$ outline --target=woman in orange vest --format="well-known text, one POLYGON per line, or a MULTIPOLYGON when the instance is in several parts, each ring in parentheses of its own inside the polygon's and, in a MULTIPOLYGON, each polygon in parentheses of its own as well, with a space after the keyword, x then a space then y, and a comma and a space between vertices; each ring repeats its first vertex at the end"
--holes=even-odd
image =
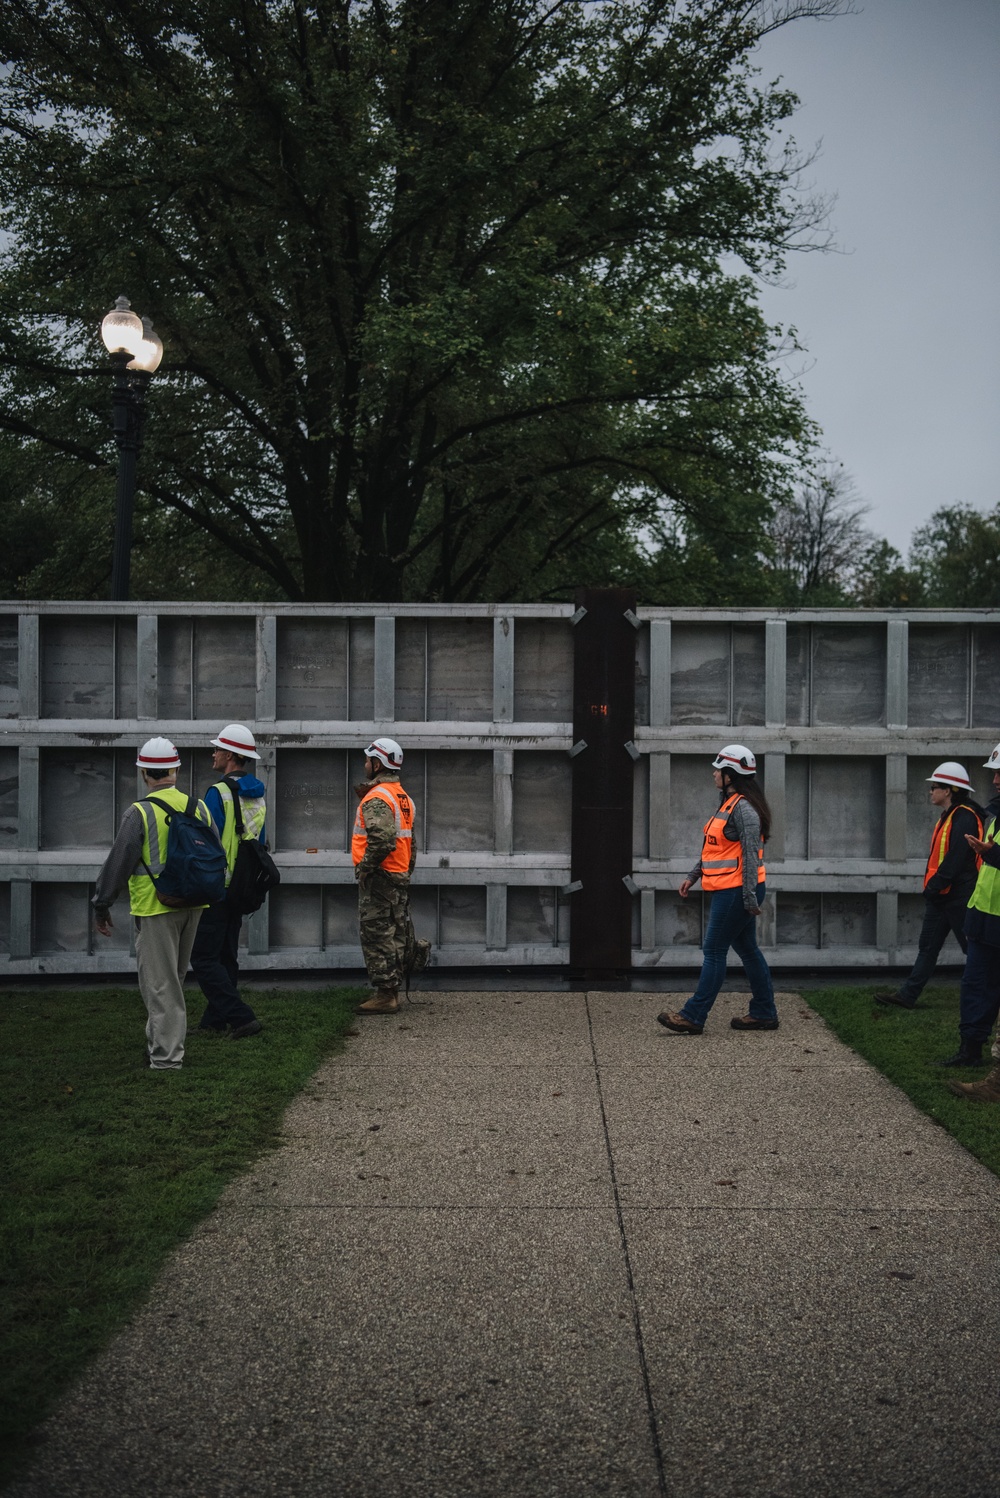
POLYGON ((876 990, 875 999, 882 1004, 912 1009, 932 975, 949 930, 953 931, 963 953, 967 951, 964 924, 968 902, 977 883, 978 861, 966 838, 982 839, 983 833, 982 808, 973 801, 971 782, 965 768, 957 762, 943 762, 928 779, 931 801, 940 813, 932 833, 930 852, 924 878, 925 911, 918 943, 918 957, 910 973, 898 989, 876 990))
POLYGON ((703 944, 704 961, 697 990, 679 1012, 665 1011, 658 1016, 659 1023, 676 1034, 700 1035, 726 975, 726 959, 730 946, 738 954, 751 984, 750 1013, 731 1019, 732 1028, 739 1031, 776 1030, 779 1024, 770 971, 757 942, 755 924, 766 892, 763 846, 770 833, 771 813, 756 779, 756 756, 745 746, 736 744, 724 747, 712 764, 714 782, 720 793, 720 807, 705 823, 701 859, 678 889, 684 899, 698 880, 712 895, 711 909, 703 944))

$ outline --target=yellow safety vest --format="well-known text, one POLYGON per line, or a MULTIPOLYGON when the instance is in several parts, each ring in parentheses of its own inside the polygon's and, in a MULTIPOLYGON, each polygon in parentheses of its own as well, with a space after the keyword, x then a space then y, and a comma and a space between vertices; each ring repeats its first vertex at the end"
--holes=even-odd
MULTIPOLYGON (((227 863, 226 886, 230 883, 235 863, 239 840, 237 833, 233 794, 230 785, 223 781, 215 784, 223 805, 224 818, 221 840, 227 863)), ((266 808, 264 798, 247 798, 240 797, 244 826, 244 840, 255 840, 259 838, 266 819, 266 808)))
MULTIPOLYGON (((142 918, 171 913, 172 908, 163 904, 157 897, 154 880, 162 871, 165 863, 168 833, 167 817, 165 811, 144 799, 133 804, 139 809, 144 821, 144 832, 141 860, 129 880, 130 911, 133 916, 142 918)), ((181 812, 187 807, 188 797, 174 786, 149 792, 181 812)), ((211 818, 205 803, 199 800, 195 811, 199 820, 211 826, 211 818)))

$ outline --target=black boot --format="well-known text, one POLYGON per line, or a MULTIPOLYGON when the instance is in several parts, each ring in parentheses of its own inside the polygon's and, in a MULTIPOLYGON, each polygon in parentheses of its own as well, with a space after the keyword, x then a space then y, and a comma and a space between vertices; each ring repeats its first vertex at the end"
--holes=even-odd
POLYGON ((962 1040, 958 1050, 951 1056, 934 1064, 944 1067, 974 1067, 982 1064, 982 1043, 962 1040))

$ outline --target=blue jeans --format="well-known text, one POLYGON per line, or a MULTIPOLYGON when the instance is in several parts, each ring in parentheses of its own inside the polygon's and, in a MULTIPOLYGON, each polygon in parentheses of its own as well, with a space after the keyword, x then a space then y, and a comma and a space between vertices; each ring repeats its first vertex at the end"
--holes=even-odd
POLYGON ((933 973, 942 947, 950 930, 954 933, 963 953, 968 949, 963 929, 968 897, 971 892, 967 890, 964 895, 940 903, 927 901, 918 944, 918 957, 909 975, 900 986, 899 992, 908 1002, 915 1003, 933 973))
MULTIPOLYGON (((755 1019, 772 1020, 777 1018, 771 974, 756 939, 756 918, 744 909, 742 887, 715 892, 712 896, 710 914, 703 944, 704 961, 697 990, 680 1012, 684 1018, 698 1025, 704 1024, 726 977, 726 959, 730 946, 738 954, 751 985, 750 1015, 755 1019)), ((761 904, 765 896, 765 884, 757 886, 757 903, 761 904)))
POLYGON ((960 1013, 959 1030, 963 1043, 971 1046, 980 1045, 987 1040, 1000 1011, 1000 948, 969 939, 966 962, 960 990, 960 1013))

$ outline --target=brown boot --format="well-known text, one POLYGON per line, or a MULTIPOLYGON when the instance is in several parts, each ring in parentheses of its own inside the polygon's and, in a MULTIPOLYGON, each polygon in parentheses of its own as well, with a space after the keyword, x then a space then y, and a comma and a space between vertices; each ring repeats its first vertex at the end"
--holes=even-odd
POLYGON ((375 991, 370 999, 360 1005, 357 1013, 362 1014, 395 1014, 399 1009, 398 988, 383 988, 375 991))
POLYGON ((973 1101, 989 1103, 1000 1103, 1000 1062, 979 1082, 969 1083, 948 1082, 947 1086, 954 1095, 973 1101))

